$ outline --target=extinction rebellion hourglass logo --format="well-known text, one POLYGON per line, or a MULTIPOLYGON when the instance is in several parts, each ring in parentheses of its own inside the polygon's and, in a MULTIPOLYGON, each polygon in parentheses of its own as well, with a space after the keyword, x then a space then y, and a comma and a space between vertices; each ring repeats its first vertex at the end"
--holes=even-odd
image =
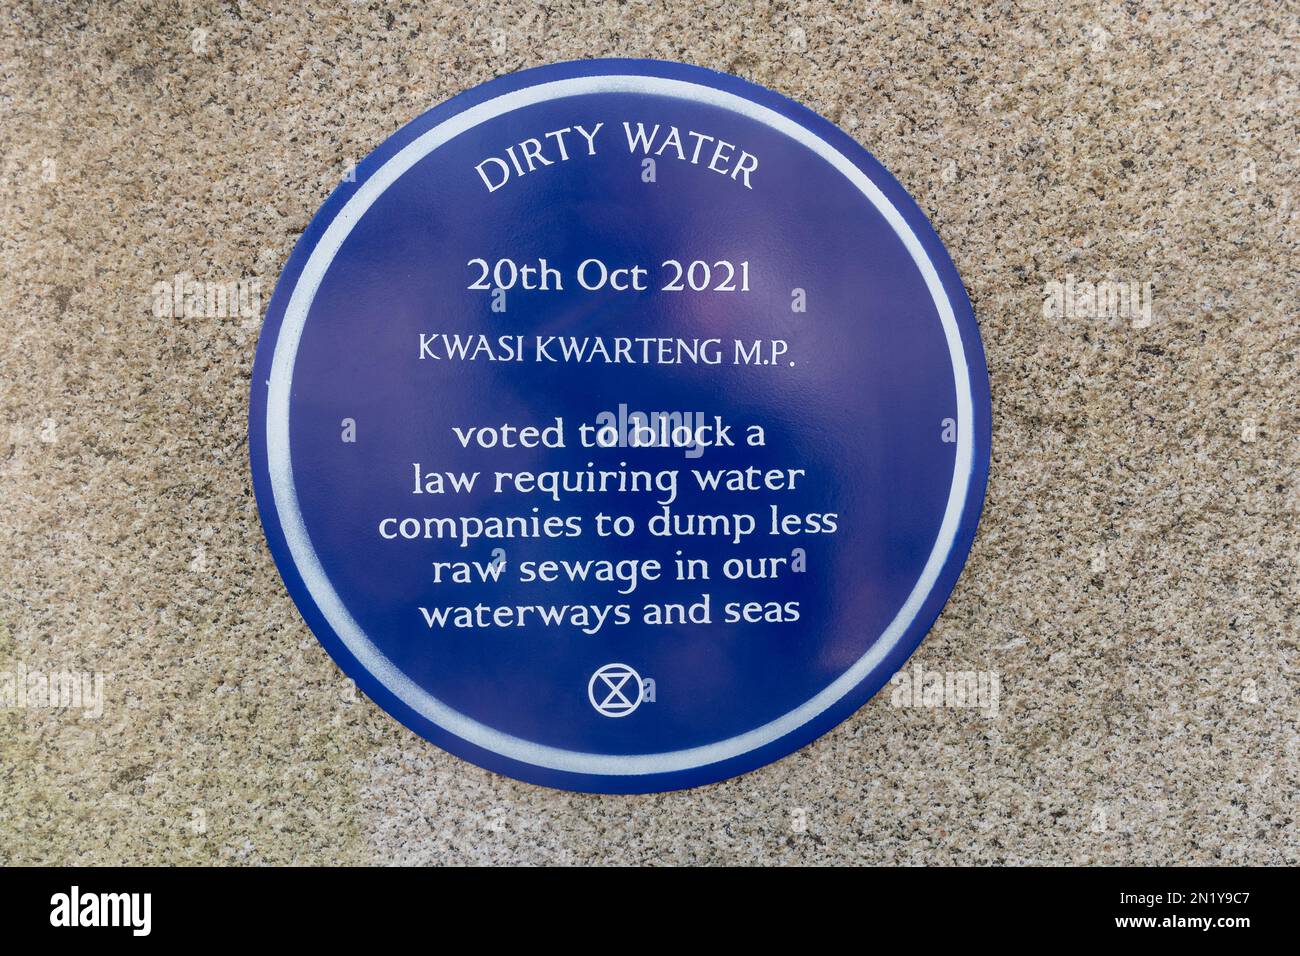
POLYGON ((613 663, 602 667, 593 674, 588 685, 588 697, 593 707, 601 714, 607 717, 623 717, 629 715, 639 707, 645 697, 645 689, 640 675, 627 664, 613 663))

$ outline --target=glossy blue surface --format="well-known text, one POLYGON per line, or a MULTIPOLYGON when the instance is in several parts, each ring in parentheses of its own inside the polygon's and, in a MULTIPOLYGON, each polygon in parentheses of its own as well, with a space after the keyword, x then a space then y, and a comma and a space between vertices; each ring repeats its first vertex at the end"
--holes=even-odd
MULTIPOLYGON (((305 232, 276 287, 259 345, 251 392, 250 453, 263 526, 286 585, 315 634, 359 687, 415 732, 476 764, 538 784, 599 792, 640 792, 700 785, 752 769, 801 747, 852 713, 884 683, 922 639, 947 598, 970 548, 982 504, 989 457, 989 390, 978 330, 956 271, 926 220, 898 183, 855 142, 809 110, 742 80, 693 67, 646 61, 606 60, 549 66, 498 79, 434 108, 390 138, 330 197, 305 232), (557 80, 608 75, 673 79, 737 95, 809 130, 866 174, 916 235, 952 307, 970 380, 972 457, 956 533, 935 580, 889 654, 836 701, 788 732, 728 757, 662 773, 577 772, 520 759, 471 742, 423 713, 357 659, 322 612, 287 544, 267 465, 268 380, 290 297, 327 227, 374 174, 421 135, 489 99, 557 80)), ((897 231, 839 168, 777 129, 723 106, 628 90, 563 97, 510 110, 445 141, 394 181, 356 222, 322 277, 298 344, 288 405, 289 456, 302 521, 321 569, 358 627, 408 680, 471 722, 556 752, 622 756, 706 749, 776 722, 816 697, 870 651, 912 593, 936 541, 954 482, 957 443, 944 440, 944 421, 958 417, 953 359, 930 289, 897 231), (530 349, 538 336, 720 338, 721 365, 419 360, 419 334, 523 336, 530 349), (651 494, 496 495, 492 473, 587 468, 679 469, 677 511, 756 514, 759 531, 739 545, 709 537, 656 538, 644 528, 662 508, 651 494), (731 423, 736 447, 707 449, 696 459, 679 449, 576 448, 576 426, 619 408, 697 413, 731 423), (428 628, 418 607, 628 603, 633 623, 586 634, 574 627, 428 628), (511 575, 526 560, 657 558, 670 570, 677 555, 711 561, 709 582, 662 579, 623 596, 615 584, 519 583, 511 575), (384 540, 376 531, 386 517, 531 515, 580 519, 583 536, 495 541, 384 540), (708 133, 758 158, 750 182, 708 169, 709 143, 699 164, 661 156, 650 184, 625 139, 624 121, 708 133), (544 131, 601 124, 596 156, 570 137, 569 154, 488 192, 474 165, 544 131), (505 313, 491 312, 489 292, 468 290, 472 257, 548 263, 562 271, 564 290, 508 291, 505 313), (750 262, 750 292, 663 292, 652 287, 667 259, 750 262), (546 425, 565 420, 568 449, 464 450, 451 426, 546 425), (597 670, 617 661, 654 680, 655 698, 614 719, 595 708, 589 690, 597 670), (806 470, 794 490, 701 494, 689 472, 752 467, 806 470), (585 291, 572 278, 578 262, 651 266, 647 291, 585 291), (767 580, 726 580, 719 571, 728 557, 787 557, 805 548, 808 571, 767 580), (490 561, 497 546, 505 549, 507 573, 498 584, 434 584, 432 561, 490 561), (646 625, 637 620, 643 603, 696 603, 708 592, 714 624, 646 625), (718 619, 728 602, 799 602, 798 622, 725 624, 718 619), (482 472, 473 494, 412 495, 414 462, 426 470, 482 472), (767 535, 771 506, 786 514, 837 514, 834 534, 767 535), (774 366, 732 365, 735 339, 788 342, 789 352, 774 366), (640 530, 630 539, 592 535, 597 512, 629 514, 640 530), (767 431, 764 447, 745 447, 745 428, 754 423, 767 431), (356 443, 339 440, 344 419, 356 421, 356 443), (807 312, 790 309, 795 288, 806 290, 807 312)))

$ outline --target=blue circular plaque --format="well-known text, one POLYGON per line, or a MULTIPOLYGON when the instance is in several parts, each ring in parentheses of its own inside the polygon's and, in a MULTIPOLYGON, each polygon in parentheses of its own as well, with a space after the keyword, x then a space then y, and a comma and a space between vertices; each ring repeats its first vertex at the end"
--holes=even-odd
POLYGON ((879 689, 922 640, 953 588, 977 530, 989 463, 990 412, 987 376, 977 325, 955 268, 921 211, 885 169, 839 128, 792 101, 735 77, 683 65, 633 59, 563 63, 499 78, 432 109, 383 142, 329 198, 299 240, 273 295, 257 351, 250 401, 250 452, 256 495, 269 546, 291 596, 320 642, 363 691, 414 732, 475 764, 537 784, 593 792, 650 792, 710 783, 787 756, 849 716, 879 689))

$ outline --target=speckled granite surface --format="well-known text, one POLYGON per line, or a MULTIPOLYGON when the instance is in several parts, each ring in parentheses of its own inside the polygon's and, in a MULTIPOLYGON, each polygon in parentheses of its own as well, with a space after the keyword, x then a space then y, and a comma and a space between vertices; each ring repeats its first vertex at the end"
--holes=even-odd
POLYGON ((0 863, 510 862, 1299 863, 1297 695, 1297 408, 1297 8, 1291 4, 1128 3, 956 4, 713 3, 373 4, 50 4, 11 2, 0 17, 0 245, 0 672, 84 672, 104 677, 102 716, 40 706, 0 708, 0 863), (1001 683, 1000 712, 894 707, 883 694, 818 743, 760 772, 696 791, 628 799, 556 793, 497 777, 429 747, 351 691, 287 598, 262 539, 246 469, 246 398, 257 320, 156 317, 152 289, 182 273, 209 283, 261 279, 266 296, 300 231, 348 165, 426 107, 498 74, 545 62, 600 54, 675 59, 733 72, 796 98, 847 128, 900 179, 930 215, 964 277, 984 333, 994 400, 993 470, 981 535, 949 606, 915 659, 929 669, 996 671, 1001 683), (1045 316, 1045 288, 1066 280, 1152 283, 1152 319, 1045 316))

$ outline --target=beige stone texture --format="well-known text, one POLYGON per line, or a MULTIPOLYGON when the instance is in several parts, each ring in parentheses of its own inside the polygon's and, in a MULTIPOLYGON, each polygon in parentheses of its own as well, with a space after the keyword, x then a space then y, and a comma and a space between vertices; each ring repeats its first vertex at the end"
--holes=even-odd
POLYGON ((1299 259, 1297 255, 1297 5, 1275 2, 661 3, 56 3, 10 0, 0 28, 0 671, 95 671, 106 678, 103 716, 31 707, 0 710, 0 863, 964 863, 1298 863, 1297 606, 1299 259), (627 798, 558 793, 490 774, 423 743, 350 688, 288 599, 262 538, 247 468, 247 397, 257 321, 155 318, 151 289, 183 272, 207 282, 261 277, 268 293, 299 234, 347 167, 428 107, 497 75, 556 60, 613 55, 680 60, 734 73, 791 96, 838 123, 878 156, 927 211, 963 276, 979 319, 990 366, 994 417, 992 472, 982 530, 951 602, 914 660, 933 670, 995 670, 1001 677, 1000 713, 893 707, 883 694, 814 745, 741 779, 687 792, 627 798), (1152 322, 1044 317, 1044 287, 1066 278, 1152 282, 1152 322))

